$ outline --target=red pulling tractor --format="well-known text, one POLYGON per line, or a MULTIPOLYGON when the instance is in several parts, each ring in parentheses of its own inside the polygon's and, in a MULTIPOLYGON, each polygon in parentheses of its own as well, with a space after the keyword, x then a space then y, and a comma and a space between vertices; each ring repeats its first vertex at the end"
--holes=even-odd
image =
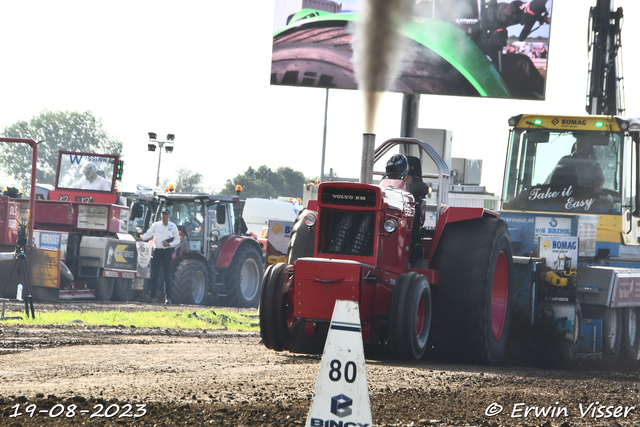
POLYGON ((263 277, 260 304, 260 325, 263 342, 268 348, 301 353, 318 353, 322 350, 336 299, 358 301, 364 344, 386 346, 397 359, 421 359, 428 349, 433 357, 444 360, 493 365, 499 364, 504 356, 511 318, 512 257, 508 229, 497 213, 483 208, 448 207, 449 167, 431 147, 418 139, 390 139, 375 150, 374 161, 381 160, 394 146, 418 146, 422 157, 428 156, 436 164, 438 173, 420 175, 434 181, 431 185, 433 192, 418 205, 402 180, 383 178, 379 185, 344 182, 324 182, 319 185, 317 203, 304 210, 294 226, 287 262, 269 266, 263 277), (419 229, 413 229, 414 215, 421 212, 425 220, 419 229), (419 255, 410 259, 410 253, 419 255))

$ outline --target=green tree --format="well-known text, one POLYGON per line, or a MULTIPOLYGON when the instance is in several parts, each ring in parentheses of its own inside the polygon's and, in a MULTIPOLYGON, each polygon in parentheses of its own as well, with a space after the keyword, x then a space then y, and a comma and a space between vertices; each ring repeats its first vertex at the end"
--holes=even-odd
POLYGON ((175 190, 177 192, 203 192, 204 190, 202 184, 203 175, 200 173, 192 171, 184 167, 183 167, 178 170, 177 181, 176 179, 175 190))
MULTIPOLYGON (((55 112, 45 111, 28 121, 19 121, 5 128, 1 136, 15 138, 27 138, 38 142, 38 152, 36 181, 40 183, 54 184, 58 155, 58 150, 78 151, 103 154, 122 154, 123 143, 112 138, 103 130, 101 122, 89 111, 83 113, 73 112, 55 112)), ((25 189, 29 188, 31 177, 31 148, 25 144, 4 144, 0 153, 0 162, 3 166, 5 174, 14 178, 25 189)))
POLYGON ((301 198, 303 194, 303 185, 311 180, 305 177, 302 172, 296 171, 288 167, 280 167, 275 171, 264 165, 256 169, 249 167, 245 173, 236 176, 234 179, 227 181, 221 192, 222 194, 235 195, 235 189, 237 184, 243 186, 242 198, 275 198, 279 196, 283 196, 301 198))

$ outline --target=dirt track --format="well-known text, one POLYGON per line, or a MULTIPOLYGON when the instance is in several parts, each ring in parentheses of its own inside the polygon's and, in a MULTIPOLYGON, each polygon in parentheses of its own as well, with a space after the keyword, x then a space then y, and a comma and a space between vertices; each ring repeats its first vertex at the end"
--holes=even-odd
MULTIPOLYGON (((296 426, 305 424, 318 372, 320 357, 273 352, 261 345, 259 333, 193 330, 147 329, 128 327, 89 327, 79 323, 61 327, 16 327, 0 324, 0 425, 174 425, 257 426, 296 426)), ((474 426, 584 426, 635 425, 640 423, 640 374, 637 366, 614 370, 570 369, 560 370, 507 366, 496 368, 439 364, 429 361, 406 363, 368 359, 367 373, 374 425, 385 426, 433 425, 474 426), (611 406, 609 418, 599 417, 597 406, 611 406), (550 408, 545 417, 533 409, 525 415, 527 407, 550 408), (500 407, 504 408, 497 416, 486 415, 500 407)), ((167 309, 158 305, 126 304, 117 307, 125 310, 167 309)), ((114 309, 113 305, 83 304, 84 309, 114 309)), ((36 304, 36 310, 57 309, 61 306, 36 304)), ((169 308, 184 310, 185 306, 169 308)))

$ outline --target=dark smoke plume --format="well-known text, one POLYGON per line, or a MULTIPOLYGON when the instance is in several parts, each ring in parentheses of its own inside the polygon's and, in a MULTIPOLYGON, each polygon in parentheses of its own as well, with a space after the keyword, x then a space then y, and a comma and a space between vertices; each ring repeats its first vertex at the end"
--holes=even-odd
POLYGON ((382 94, 390 88, 400 70, 404 52, 403 39, 399 31, 404 22, 410 19, 412 15, 414 0, 363 0, 362 20, 356 24, 353 38, 354 64, 356 77, 360 90, 364 91, 365 101, 365 132, 374 133, 376 114, 382 94))

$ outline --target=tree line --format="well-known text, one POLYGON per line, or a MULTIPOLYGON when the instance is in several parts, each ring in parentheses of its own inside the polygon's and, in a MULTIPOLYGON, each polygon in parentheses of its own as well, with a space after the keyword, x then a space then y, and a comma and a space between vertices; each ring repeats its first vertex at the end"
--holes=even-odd
MULTIPOLYGON (((77 112, 45 111, 29 120, 17 122, 5 128, 0 136, 14 138, 27 138, 38 142, 38 153, 36 182, 51 184, 55 181, 55 176, 59 149, 70 151, 122 154, 123 142, 112 137, 103 129, 101 121, 89 111, 82 113, 77 112)), ((175 192, 204 192, 236 195, 236 184, 243 187, 241 198, 272 198, 283 196, 301 198, 304 184, 315 180, 305 177, 303 173, 284 166, 273 170, 264 164, 256 169, 251 166, 244 172, 232 179, 228 179, 222 189, 207 187, 203 181, 204 177, 201 173, 183 167, 178 170, 174 186, 175 192)), ((5 144, 0 151, 0 161, 3 165, 3 171, 7 178, 11 178, 26 190, 30 188, 31 172, 31 148, 25 144, 5 144)), ((169 184, 170 180, 164 177, 163 184, 169 184)))

